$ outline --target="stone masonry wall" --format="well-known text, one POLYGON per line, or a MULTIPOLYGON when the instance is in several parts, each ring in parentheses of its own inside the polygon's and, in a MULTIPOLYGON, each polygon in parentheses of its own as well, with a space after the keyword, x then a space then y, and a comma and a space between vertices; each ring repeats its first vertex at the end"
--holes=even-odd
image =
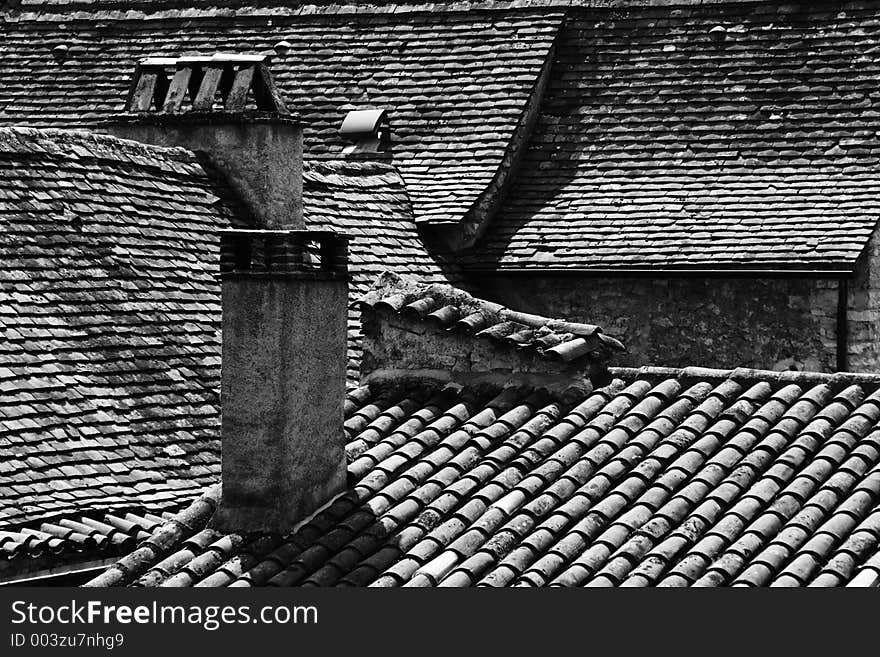
POLYGON ((849 283, 848 298, 848 369, 852 371, 880 371, 880 242, 875 234, 869 242, 859 262, 856 277, 849 283))
MULTIPOLYGON (((598 324, 605 332, 623 341, 629 352, 616 357, 616 364, 638 366, 647 364, 677 367, 694 366, 728 368, 738 367, 832 371, 836 368, 836 338, 837 280, 820 279, 671 277, 667 278, 606 277, 536 274, 487 275, 475 280, 483 297, 529 312, 598 324)), ((849 351, 858 358, 849 369, 877 370, 876 322, 870 321, 880 307, 880 265, 869 271, 874 293, 864 289, 861 297, 872 300, 874 311, 851 310, 850 316, 857 339, 849 351)))
POLYGON ((539 357, 533 353, 520 351, 512 347, 500 347, 496 342, 486 339, 477 339, 470 335, 440 330, 425 322, 413 321, 386 310, 364 309, 362 315, 364 338, 363 371, 368 372, 382 368, 402 370, 409 369, 433 370, 456 372, 499 372, 509 374, 531 372, 550 374, 558 372, 561 368, 560 364, 539 357))

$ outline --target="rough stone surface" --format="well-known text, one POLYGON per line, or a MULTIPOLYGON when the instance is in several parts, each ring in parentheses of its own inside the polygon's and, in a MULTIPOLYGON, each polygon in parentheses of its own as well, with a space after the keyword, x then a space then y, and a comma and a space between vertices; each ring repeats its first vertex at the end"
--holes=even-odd
POLYGON ((583 382, 586 377, 593 383, 607 383, 607 363, 624 349, 624 345, 594 324, 574 322, 521 312, 471 295, 450 285, 423 283, 412 277, 389 272, 378 278, 371 290, 359 300, 365 338, 361 382, 372 376, 389 377, 419 373, 441 379, 461 381, 490 376, 494 378, 526 375, 545 384, 583 382))
POLYGON ((880 371, 880 242, 875 234, 871 239, 859 261, 855 278, 850 282, 848 298, 848 368, 853 371, 880 371))
MULTIPOLYGON (((534 313, 556 312, 577 320, 588 318, 622 341, 629 351, 615 358, 616 364, 637 366, 660 363, 667 366, 738 367, 832 371, 836 363, 836 330, 837 282, 833 280, 807 279, 705 278, 670 278, 566 276, 536 273, 527 275, 487 276, 482 279, 482 293, 489 298, 534 313)), ((877 365, 861 361, 856 369, 877 370, 877 365)))
POLYGON ((202 118, 190 115, 182 119, 175 116, 145 118, 107 126, 101 129, 118 137, 162 146, 181 147, 205 153, 253 215, 255 225, 270 228, 304 228, 303 210, 303 131, 299 125, 287 119, 253 121, 242 115, 227 115, 208 113, 202 118))
POLYGON ((586 367, 582 362, 576 365, 543 358, 537 354, 501 345, 489 338, 476 339, 471 335, 436 328, 430 324, 410 319, 384 309, 362 311, 362 322, 364 333, 364 354, 361 373, 369 373, 377 369, 442 372, 454 379, 466 379, 468 375, 492 373, 502 375, 533 373, 556 377, 567 377, 581 373, 586 367))
POLYGON ((343 280, 317 280, 293 276, 232 274, 223 278, 222 432, 221 467, 223 485, 221 505, 216 518, 216 527, 283 531, 341 491, 346 483, 343 427, 346 361, 347 282, 343 280))

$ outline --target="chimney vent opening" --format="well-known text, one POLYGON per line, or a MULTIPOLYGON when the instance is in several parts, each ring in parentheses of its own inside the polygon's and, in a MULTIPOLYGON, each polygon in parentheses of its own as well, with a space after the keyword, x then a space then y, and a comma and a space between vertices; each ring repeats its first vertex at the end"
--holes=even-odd
POLYGON ((68 45, 64 44, 59 44, 52 48, 51 52, 53 57, 57 62, 62 63, 67 59, 70 49, 68 45))
POLYGON ((152 57, 141 60, 135 69, 126 104, 126 111, 140 113, 151 112, 173 114, 189 111, 209 112, 214 111, 239 112, 252 108, 262 111, 288 113, 268 69, 268 57, 263 55, 216 54, 210 57, 152 57))
POLYGON ((347 250, 348 239, 346 235, 329 231, 299 230, 268 230, 224 229, 221 233, 220 269, 222 273, 258 272, 263 273, 296 273, 321 272, 345 277, 347 271, 347 250))
POLYGON ((717 25, 709 30, 709 35, 712 40, 716 42, 721 42, 726 40, 727 36, 727 29, 723 26, 717 25))
POLYGON ((390 140, 390 132, 387 122, 387 112, 383 109, 351 110, 345 117, 339 131, 340 136, 355 143, 346 147, 343 152, 346 154, 362 152, 380 152, 386 150, 390 140))

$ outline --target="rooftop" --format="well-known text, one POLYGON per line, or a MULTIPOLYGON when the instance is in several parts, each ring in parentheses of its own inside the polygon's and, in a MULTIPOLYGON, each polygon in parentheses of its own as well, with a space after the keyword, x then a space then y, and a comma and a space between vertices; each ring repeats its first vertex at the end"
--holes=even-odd
POLYGON ((542 0, 450 3, 233 3, 200 2, 120 3, 109 1, 56 2, 23 0, 0 14, 6 29, 0 73, 0 123, 69 126, 110 118, 124 106, 128 70, 143 56, 211 55, 221 49, 272 55, 272 70, 287 104, 307 124, 306 147, 311 159, 336 157, 346 145, 338 130, 349 109, 387 109, 391 137, 388 158, 401 171, 417 221, 437 225, 455 249, 471 247, 464 260, 475 270, 761 270, 850 272, 876 226, 878 152, 876 87, 880 25, 874 4, 866 1, 783 4, 768 1, 580 2, 542 0))
POLYGON ((90 585, 189 586, 327 585, 414 586, 766 586, 877 586, 880 579, 880 381, 876 376, 648 368, 614 371, 611 384, 588 393, 578 390, 552 392, 511 382, 506 388, 409 381, 363 386, 349 392, 345 407, 349 489, 288 535, 217 533, 209 521, 219 499, 219 486, 212 487, 184 513, 166 523, 134 551, 93 580, 90 585))
POLYGON ((217 478, 219 456, 214 436, 218 407, 219 345, 219 288, 214 278, 216 231, 240 220, 238 207, 192 153, 179 149, 162 149, 83 132, 8 128, 0 130, 0 275, 4 289, 0 318, 4 338, 0 352, 0 413, 5 418, 0 427, 0 523, 6 525, 129 504, 133 499, 151 510, 177 506, 217 478))
POLYGON ((470 262, 479 269, 583 269, 587 270, 726 269, 851 270, 876 226, 880 211, 878 117, 877 77, 880 70, 880 17, 874 2, 734 3, 681 8, 661 7, 572 11, 559 35, 549 85, 511 190, 470 262))
POLYGON ((36 575, 58 575, 67 572, 94 569, 107 564, 130 552, 175 514, 166 511, 160 516, 145 511, 119 509, 114 513, 93 513, 85 515, 72 514, 49 522, 43 522, 29 526, 12 526, 0 530, 0 577, 5 584, 14 581, 33 581, 36 575))
MULTIPOLYGON (((0 305, 0 328, 5 339, 0 350, 0 416, 0 528, 39 527, 44 523, 137 508, 154 513, 179 509, 219 477, 220 286, 217 277, 218 229, 245 223, 242 211, 222 184, 191 151, 153 147, 85 132, 45 129, 4 128, 0 130, 0 251, 4 257, 0 275, 7 293, 0 305)), ((309 228, 340 229, 351 234, 352 295, 359 295, 381 266, 430 281, 446 280, 440 267, 419 245, 406 191, 398 173, 388 165, 373 163, 321 163, 304 168, 305 215, 309 228)), ((352 310, 350 318, 351 378, 355 378, 359 354, 358 311, 352 310)))
POLYGON ((503 161, 529 95, 548 56, 562 17, 544 9, 511 18, 456 13, 439 22, 430 14, 409 16, 310 13, 291 17, 265 15, 260 10, 216 13, 174 9, 166 20, 145 20, 135 11, 105 11, 100 4, 85 3, 82 14, 65 7, 63 16, 29 16, 24 5, 0 18, 6 35, 0 49, 8 59, 0 68, 0 125, 24 123, 36 126, 81 126, 116 116, 125 105, 129 74, 139 59, 156 56, 210 55, 220 51, 272 54, 271 71, 290 111, 308 127, 304 138, 308 159, 337 157, 348 143, 337 133, 346 114, 351 109, 376 108, 389 110, 392 162, 401 170, 418 220, 456 220, 472 206, 492 180, 503 161), (57 62, 51 50, 59 44, 68 48, 64 63, 57 62), (284 40, 285 54, 276 54, 274 46, 284 40), (186 21, 186 30, 178 30, 180 20, 186 21), (100 78, 100 85, 82 83, 100 78))

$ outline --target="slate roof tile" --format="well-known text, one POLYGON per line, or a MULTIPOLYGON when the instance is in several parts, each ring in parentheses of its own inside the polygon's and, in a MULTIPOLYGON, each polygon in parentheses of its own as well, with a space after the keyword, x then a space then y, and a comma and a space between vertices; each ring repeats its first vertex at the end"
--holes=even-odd
MULTIPOLYGON (((74 524, 134 507, 158 514, 192 500, 219 477, 220 289, 216 275, 216 230, 245 222, 242 210, 193 153, 180 149, 163 149, 79 131, 3 127, 0 131, 0 175, 3 191, 0 207, 3 294, 0 305, 0 385, 2 389, 0 435, 0 532, 42 531, 60 539, 84 545, 92 534, 74 524)), ((444 266, 428 256, 418 240, 409 199, 399 174, 391 166, 375 163, 339 162, 307 165, 304 172, 305 217, 310 226, 358 232, 351 243, 352 297, 359 296, 388 260, 377 256, 370 245, 380 238, 405 261, 399 270, 430 282, 445 280, 444 266)), ((403 400, 363 436, 364 441, 387 436, 383 425, 418 409, 422 414, 430 412, 418 398, 403 400)), ((350 311, 350 377, 356 376, 360 341, 358 312, 350 311)), ((128 533, 125 519, 111 516, 105 521, 128 533)))
POLYGON ((192 499, 219 474, 216 443, 211 440, 216 425, 218 365, 211 357, 220 352, 216 320, 209 311, 220 313, 212 266, 215 230, 239 219, 240 209, 187 150, 159 149, 85 133, 17 128, 0 130, 0 175, 6 195, 0 203, 3 260, 0 275, 5 282, 0 328, 6 335, 0 358, 7 373, 2 404, 6 418, 0 429, 0 455, 5 465, 6 486, 0 501, 0 522, 5 530, 42 517, 60 538, 89 511, 145 505, 148 511, 161 511, 192 499), (19 475, 27 475, 27 486, 16 485, 19 475), (33 194, 41 188, 53 193, 40 197, 33 194), (165 448, 171 438, 176 449, 165 448))
MULTIPOLYGON (((159 583, 204 585, 541 586, 813 586, 874 584, 880 575, 875 557, 880 537, 880 450, 862 448, 878 445, 878 378, 868 375, 795 375, 745 370, 724 371, 647 369, 613 369, 614 382, 578 398, 512 385, 503 391, 434 384, 436 394, 420 397, 437 405, 442 419, 421 447, 384 469, 374 464, 353 477, 363 483, 381 472, 373 485, 359 485, 291 535, 303 542, 278 561, 266 548, 258 555, 228 540, 227 569, 204 549, 159 583), (830 460, 824 449, 829 444, 841 445, 843 453, 830 460), (798 479, 809 484, 796 494, 789 485, 798 479), (734 457, 723 465, 715 457, 726 450, 734 457), (810 470, 817 459, 831 468, 810 470), (585 443, 574 440, 585 433, 593 434, 585 443)), ((389 394, 387 381, 352 391, 346 417, 375 402, 383 413, 394 406, 401 393, 389 394)), ((114 581, 141 584, 155 584, 163 569, 144 564, 138 572, 114 581)), ((158 564, 181 549, 169 544, 152 562, 158 564)), ((367 429, 362 426, 347 432, 350 445, 367 429)))
POLYGON ((869 90, 875 89, 880 21, 872 2, 812 3, 787 11, 778 2, 664 6, 569 8, 557 45, 548 85, 531 137, 505 199, 467 263, 478 269, 642 270, 663 269, 776 269, 851 270, 876 226, 878 190, 877 105, 869 90), (717 25, 728 27, 724 39, 713 41, 708 32, 717 25))
MULTIPOLYGON (((239 7, 220 16, 211 11, 185 17, 173 11, 157 22, 85 5, 78 12, 40 13, 0 13, 4 27, 3 62, 0 66, 0 124, 66 127, 81 126, 114 116, 123 108, 130 75, 137 60, 152 56, 212 55, 219 52, 272 55, 272 74, 288 108, 306 125, 305 145, 308 159, 338 157, 346 143, 337 133, 346 114, 351 109, 374 108, 387 109, 391 134, 389 157, 403 174, 418 220, 458 221, 478 200, 501 167, 562 20, 561 12, 544 8, 502 15, 451 11, 439 21, 432 12, 401 15, 381 12, 366 15, 335 12, 295 15, 284 2, 267 16, 264 9, 239 7), (51 49, 61 43, 71 48, 62 64, 55 60, 51 49), (273 48, 281 39, 287 43, 287 52, 280 56, 273 48)), ((360 187, 369 196, 369 186, 360 187)))

